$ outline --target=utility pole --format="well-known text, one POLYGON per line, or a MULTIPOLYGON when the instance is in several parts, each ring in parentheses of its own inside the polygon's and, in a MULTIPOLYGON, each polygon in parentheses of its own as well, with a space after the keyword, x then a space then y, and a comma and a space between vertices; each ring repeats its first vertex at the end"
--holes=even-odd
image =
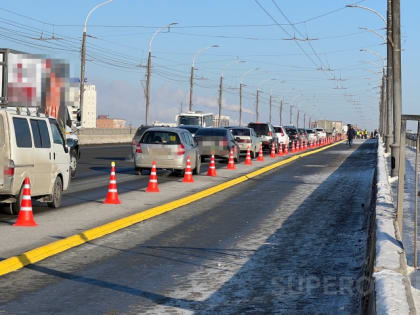
POLYGON ((80 87, 80 100, 79 104, 80 108, 80 114, 81 116, 80 123, 82 127, 83 121, 83 117, 84 93, 84 89, 85 69, 86 49, 86 35, 87 37, 86 29, 86 25, 83 31, 82 45, 81 54, 81 66, 80 87))
POLYGON ((241 126, 242 120, 242 90, 243 84, 241 83, 240 82, 239 93, 240 91, 239 96, 240 98, 239 102, 240 100, 239 115, 239 126, 241 126))
POLYGON ((148 54, 147 72, 146 89, 146 112, 145 123, 146 127, 148 125, 150 104, 150 84, 151 66, 151 51, 149 51, 148 54))
POLYGON ((296 123, 296 127, 299 128, 299 118, 300 110, 297 110, 297 116, 296 123))
POLYGON ((219 102, 218 107, 219 105, 218 112, 218 127, 220 127, 221 116, 222 106, 222 99, 223 83, 223 76, 220 77, 219 94, 219 102))
POLYGON ((282 126, 282 118, 283 104, 283 100, 281 100, 280 103, 280 122, 279 120, 280 126, 282 126))
POLYGON ((387 68, 386 72, 387 78, 386 82, 387 118, 387 129, 386 127, 387 132, 385 136, 385 152, 389 153, 391 150, 391 144, 393 141, 393 127, 392 123, 393 121, 392 116, 393 108, 393 90, 392 86, 393 82, 392 67, 393 58, 392 45, 392 0, 387 0, 387 68))
POLYGON ((269 105, 269 121, 271 125, 272 119, 272 95, 270 90, 269 105))
POLYGON ((80 109, 80 119, 81 127, 83 123, 83 119, 84 91, 85 72, 86 50, 86 44, 87 30, 87 26, 88 20, 90 16, 96 9, 113 1, 114 0, 107 0, 100 3, 95 6, 89 11, 84 23, 82 42, 81 55, 81 67, 80 88, 80 105, 79 103, 80 109))
POLYGON ((310 115, 309 120, 309 128, 313 128, 310 126, 312 125, 311 122, 312 124, 311 119, 312 118, 310 115))
POLYGON ((189 103, 189 111, 192 111, 192 106, 193 90, 193 85, 194 69, 194 65, 191 66, 190 81, 190 86, 189 103))
POLYGON ((306 113, 304 113, 304 123, 303 127, 305 130, 306 126, 306 113))
MULTIPOLYGON (((400 20, 400 0, 392 0, 392 21, 393 39, 392 37, 393 45, 393 103, 394 109, 393 113, 394 123, 394 141, 391 147, 392 148, 391 153, 392 153, 391 160, 391 176, 393 177, 398 176, 398 172, 400 164, 399 154, 400 152, 400 141, 401 125, 402 103, 401 78, 401 43, 400 20)), ((399 181, 404 179, 399 178, 399 181)))
POLYGON ((260 121, 259 120, 259 89, 257 89, 256 94, 256 122, 260 121))
POLYGON ((292 117, 293 105, 290 105, 290 125, 292 125, 292 117))

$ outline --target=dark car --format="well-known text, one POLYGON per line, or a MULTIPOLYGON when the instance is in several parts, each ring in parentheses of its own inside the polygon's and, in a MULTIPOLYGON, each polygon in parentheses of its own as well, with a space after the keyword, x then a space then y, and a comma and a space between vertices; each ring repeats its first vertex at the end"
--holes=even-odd
POLYGON ((200 128, 195 135, 195 140, 199 146, 202 162, 206 158, 214 155, 215 157, 229 159, 230 150, 233 149, 235 162, 239 159, 240 149, 233 136, 230 130, 225 128, 200 128))
POLYGON ((288 134, 290 141, 289 147, 290 146, 292 145, 292 142, 299 140, 299 133, 296 127, 294 126, 285 126, 286 133, 288 134))
POLYGON ((278 152, 278 140, 273 126, 269 123, 262 123, 252 122, 248 124, 248 127, 254 129, 254 130, 258 137, 260 137, 262 142, 263 150, 267 151, 271 151, 271 148, 274 143, 275 148, 275 152, 278 152))
POLYGON ((178 128, 183 129, 185 129, 189 131, 192 134, 193 138, 198 130, 199 129, 203 127, 196 125, 179 125, 178 128))
POLYGON ((154 127, 152 126, 147 126, 141 125, 136 131, 136 132, 132 140, 132 156, 134 157, 136 151, 136 147, 145 131, 148 129, 154 127))
POLYGON ((308 135, 306 131, 306 129, 300 128, 298 128, 298 131, 300 135, 300 140, 304 142, 308 142, 308 135))

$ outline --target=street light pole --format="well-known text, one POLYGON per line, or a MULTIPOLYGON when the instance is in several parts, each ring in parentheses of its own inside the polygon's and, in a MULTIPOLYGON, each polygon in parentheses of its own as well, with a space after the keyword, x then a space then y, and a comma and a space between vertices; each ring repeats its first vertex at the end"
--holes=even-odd
POLYGON ((279 124, 280 122, 280 126, 282 126, 282 118, 283 104, 283 98, 280 102, 280 117, 279 117, 280 119, 279 124))
POLYGON ((83 115, 84 93, 84 87, 85 73, 86 51, 87 26, 87 23, 90 16, 96 9, 113 1, 114 0, 108 0, 98 4, 89 11, 84 24, 82 41, 81 54, 81 66, 80 87, 80 117, 81 124, 83 124, 83 119, 84 113, 83 115))
MULTIPOLYGON (((393 36, 392 40, 393 44, 393 103, 394 109, 393 113, 394 123, 394 141, 391 147, 392 148, 391 165, 391 176, 398 176, 398 172, 401 162, 399 158, 400 152, 400 140, 401 124, 402 104, 401 71, 401 43, 400 20, 400 0, 392 0, 392 32, 393 36)), ((404 178, 399 178, 399 180, 404 181, 404 178)))
POLYGON ((189 111, 192 111, 192 107, 193 91, 193 82, 194 74, 195 60, 198 55, 203 52, 211 48, 216 48, 220 46, 218 45, 212 45, 207 47, 206 47, 199 50, 193 55, 191 70, 190 79, 190 86, 189 105, 189 111))
POLYGON ((259 90, 257 87, 256 94, 256 122, 260 121, 259 120, 259 90))
POLYGON ((387 77, 386 84, 386 93, 387 107, 386 105, 387 113, 387 133, 385 137, 385 152, 388 153, 391 151, 391 144, 393 141, 393 127, 392 123, 393 121, 392 117, 393 107, 393 92, 392 87, 393 73, 392 64, 393 60, 392 43, 392 7, 391 9, 392 0, 387 0, 387 62, 387 69, 386 73, 387 77))
POLYGON ((292 125, 292 114, 294 105, 290 104, 290 125, 292 125))
POLYGON ((154 33, 151 38, 149 42, 148 57, 147 68, 146 89, 146 105, 145 120, 145 124, 148 125, 149 123, 150 100, 150 87, 151 67, 151 54, 152 42, 158 33, 167 28, 169 33, 170 29, 170 26, 178 24, 174 22, 167 25, 163 27, 158 28, 154 33))
POLYGON ((247 71, 241 76, 240 81, 239 96, 240 100, 239 113, 239 126, 241 126, 242 122, 242 91, 244 84, 243 85, 243 80, 245 77, 247 75, 253 71, 257 70, 260 68, 255 68, 247 71))
POLYGON ((296 128, 299 128, 299 119, 300 111, 298 108, 297 112, 297 116, 296 123, 297 121, 296 125, 296 128))
POLYGON ((271 125, 272 122, 272 92, 270 89, 269 104, 269 121, 271 125))
MULTIPOLYGON (((257 98, 256 102, 257 100, 256 107, 256 120, 258 123, 259 113, 259 87, 265 82, 271 80, 277 80, 274 78, 268 78, 270 79, 266 79, 262 80, 258 85, 257 83, 257 98)), ((271 96, 270 98, 270 103, 271 101, 271 96)), ((271 108, 270 111, 271 113, 271 108)), ((271 114, 270 115, 271 117, 271 114)))

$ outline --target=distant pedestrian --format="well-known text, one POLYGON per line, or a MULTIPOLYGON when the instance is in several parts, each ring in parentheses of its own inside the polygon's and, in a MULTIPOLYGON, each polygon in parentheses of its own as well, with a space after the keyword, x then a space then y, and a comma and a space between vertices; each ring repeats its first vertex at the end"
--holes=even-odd
POLYGON ((348 139, 348 143, 349 147, 351 147, 353 142, 354 137, 356 136, 356 132, 353 128, 351 124, 348 125, 347 135, 348 139))
POLYGON ((374 135, 374 137, 377 138, 378 134, 378 132, 375 128, 374 135))

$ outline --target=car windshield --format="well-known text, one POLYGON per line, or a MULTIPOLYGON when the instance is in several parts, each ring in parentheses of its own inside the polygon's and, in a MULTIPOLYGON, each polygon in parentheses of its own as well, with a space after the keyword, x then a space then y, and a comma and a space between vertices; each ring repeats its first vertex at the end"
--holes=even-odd
POLYGON ((282 133, 283 131, 281 127, 274 127, 275 132, 278 133, 282 133))
POLYGON ((197 131, 196 136, 226 136, 228 131, 227 129, 209 128, 202 128, 197 131))
POLYGON ((269 128, 267 124, 249 124, 248 127, 253 128, 258 136, 264 135, 268 135, 269 131, 269 128))
POLYGON ((179 122, 177 123, 180 125, 201 125, 200 121, 200 117, 190 116, 179 116, 178 119, 179 122))
POLYGON ((188 130, 191 133, 196 133, 196 131, 201 127, 197 126, 198 127, 192 126, 179 126, 179 128, 188 130))
POLYGON ((324 132, 324 130, 322 129, 315 129, 320 132, 324 132))
POLYGON ((180 139, 177 133, 165 131, 147 131, 142 138, 140 142, 146 144, 153 144, 170 145, 174 145, 181 144, 180 139))
POLYGON ((307 129, 306 132, 309 133, 313 133, 315 132, 311 129, 307 129))
POLYGON ((297 133, 296 129, 292 128, 287 128, 286 126, 286 133, 294 135, 294 134, 298 134, 297 133))
POLYGON ((239 129, 230 129, 233 135, 236 136, 250 136, 250 130, 248 129, 241 129, 237 128, 239 129))

